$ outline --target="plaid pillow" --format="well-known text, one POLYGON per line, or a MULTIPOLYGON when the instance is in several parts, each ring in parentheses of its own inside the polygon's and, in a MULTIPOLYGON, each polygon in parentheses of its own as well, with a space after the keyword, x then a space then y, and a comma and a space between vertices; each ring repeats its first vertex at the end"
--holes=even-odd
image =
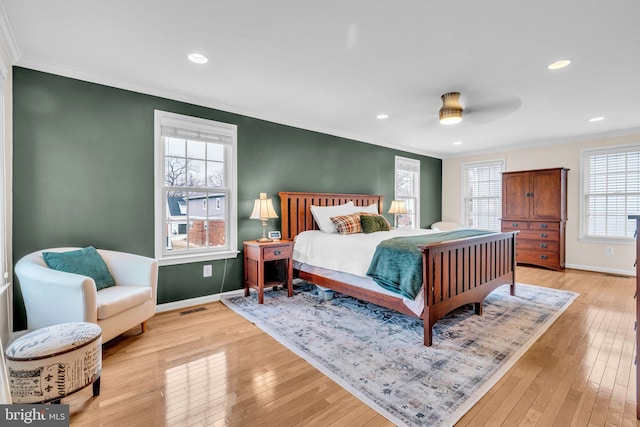
POLYGON ((331 217, 330 219, 336 228, 339 234, 352 234, 361 233, 362 229, 359 214, 351 214, 347 215, 331 217))

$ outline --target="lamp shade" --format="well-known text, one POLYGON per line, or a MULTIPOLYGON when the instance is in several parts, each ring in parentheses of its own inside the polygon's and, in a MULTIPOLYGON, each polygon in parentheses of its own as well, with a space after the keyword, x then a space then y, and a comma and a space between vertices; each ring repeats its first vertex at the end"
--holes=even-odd
POLYGON ((407 212, 405 202, 401 200, 393 200, 389 209, 388 213, 395 214, 406 214, 407 212))
POLYGON ((272 199, 267 199, 266 193, 260 193, 260 198, 255 200, 253 210, 250 216, 250 219, 262 219, 278 218, 272 203, 272 199))

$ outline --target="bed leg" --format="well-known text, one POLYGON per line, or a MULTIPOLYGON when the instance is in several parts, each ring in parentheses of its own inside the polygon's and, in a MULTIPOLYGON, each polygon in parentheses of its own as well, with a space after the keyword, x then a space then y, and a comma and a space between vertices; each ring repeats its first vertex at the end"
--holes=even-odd
POLYGON ((475 302, 473 303, 474 307, 474 311, 476 315, 482 315, 483 305, 483 303, 481 302, 475 302))
POLYGON ((432 329, 425 320, 424 325, 424 346, 432 346, 432 329))
POLYGON ((515 296, 516 294, 516 287, 515 283, 511 283, 510 286, 510 294, 511 296, 515 296))

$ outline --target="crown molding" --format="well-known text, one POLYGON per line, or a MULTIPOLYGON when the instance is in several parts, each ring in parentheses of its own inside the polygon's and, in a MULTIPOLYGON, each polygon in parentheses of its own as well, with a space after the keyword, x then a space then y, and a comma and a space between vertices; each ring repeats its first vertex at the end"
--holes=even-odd
MULTIPOLYGON (((20 50, 16 41, 10 24, 3 5, 4 4, 0 3, 0 40, 6 51, 11 63, 8 65, 16 64, 20 59, 21 55, 20 50)), ((6 74, 3 69, 3 75, 7 75, 6 74)))
POLYGON ((640 127, 631 127, 633 128, 618 129, 607 131, 596 132, 542 140, 532 140, 495 148, 496 149, 471 151, 454 155, 444 156, 443 159, 448 159, 468 157, 472 156, 516 151, 549 146, 554 146, 613 138, 637 135, 640 137, 640 127))

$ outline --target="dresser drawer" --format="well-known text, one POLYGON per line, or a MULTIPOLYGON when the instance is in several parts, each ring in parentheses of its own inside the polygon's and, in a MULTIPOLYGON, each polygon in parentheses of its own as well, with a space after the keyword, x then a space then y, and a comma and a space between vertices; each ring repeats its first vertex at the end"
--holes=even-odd
POLYGON ((559 254, 550 252, 543 252, 535 250, 522 250, 518 249, 516 255, 517 263, 530 264, 549 267, 557 269, 559 265, 559 254))
POLYGON ((502 220, 501 223, 502 231, 508 231, 525 230, 529 229, 529 223, 528 221, 506 220, 502 220))
POLYGON ((532 230, 524 230, 519 233, 517 239, 521 241, 524 240, 534 240, 553 241, 558 242, 560 236, 559 231, 536 230, 532 230))
POLYGON ((547 222, 531 221, 533 222, 529 222, 529 229, 534 230, 551 230, 558 231, 560 228, 560 223, 558 222, 547 222))
POLYGON ((547 240, 549 241, 542 240, 516 239, 516 246, 518 250, 528 250, 546 252, 559 252, 559 242, 557 241, 547 240))
POLYGON ((292 245, 283 245, 281 246, 271 246, 263 248, 263 259, 266 261, 272 260, 276 260, 290 258, 292 255, 292 245))

